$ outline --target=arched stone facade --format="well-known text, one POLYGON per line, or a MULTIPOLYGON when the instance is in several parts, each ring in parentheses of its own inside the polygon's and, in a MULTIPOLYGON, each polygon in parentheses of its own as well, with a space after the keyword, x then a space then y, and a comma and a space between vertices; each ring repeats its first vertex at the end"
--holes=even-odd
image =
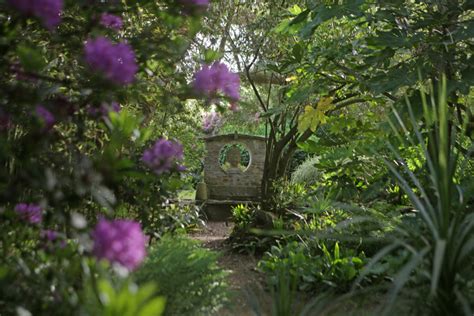
POLYGON ((228 134, 224 135, 211 136, 203 138, 206 145, 207 153, 204 162, 204 178, 207 188, 208 198, 214 200, 259 200, 261 196, 261 190, 260 190, 265 160, 265 143, 266 139, 263 137, 239 134, 228 134), (220 151, 228 144, 241 144, 247 149, 250 155, 250 159, 249 164, 245 170, 241 170, 235 166, 236 157, 230 157, 229 160, 231 167, 227 171, 220 165, 219 160, 220 151))

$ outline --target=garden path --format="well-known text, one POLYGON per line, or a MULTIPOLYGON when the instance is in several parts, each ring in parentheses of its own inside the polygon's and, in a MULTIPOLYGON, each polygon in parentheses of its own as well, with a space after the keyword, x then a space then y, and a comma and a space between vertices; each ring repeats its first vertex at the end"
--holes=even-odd
POLYGON ((270 298, 268 293, 263 290, 263 276, 257 272, 256 267, 259 260, 255 256, 237 253, 232 251, 229 244, 226 241, 232 231, 233 223, 217 222, 207 222, 205 226, 191 234, 191 238, 201 241, 204 247, 222 254, 219 260, 220 266, 229 272, 228 281, 231 291, 231 301, 229 305, 219 311, 218 315, 236 315, 240 316, 255 315, 251 306, 256 302, 261 307, 261 311, 263 315, 269 314, 270 306, 270 298))

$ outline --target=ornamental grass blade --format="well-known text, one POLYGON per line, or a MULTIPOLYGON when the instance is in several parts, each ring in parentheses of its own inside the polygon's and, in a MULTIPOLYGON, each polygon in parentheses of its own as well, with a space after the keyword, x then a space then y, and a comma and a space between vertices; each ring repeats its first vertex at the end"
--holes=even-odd
POLYGON ((446 240, 437 240, 436 243, 433 261, 433 269, 431 279, 431 295, 434 295, 436 292, 438 287, 440 276, 442 270, 446 249, 446 244, 447 246, 446 240))
POLYGON ((402 243, 396 242, 393 243, 385 247, 372 257, 370 261, 368 263, 359 274, 359 275, 354 282, 352 288, 351 287, 351 292, 355 291, 356 286, 360 284, 360 283, 367 275, 371 273, 374 266, 382 259, 387 255, 392 252, 396 250, 398 248, 402 247, 402 243))
POLYGON ((383 160, 387 166, 398 181, 400 186, 403 190, 408 196, 410 200, 414 205, 416 209, 420 212, 423 218, 427 224, 435 239, 439 238, 438 237, 438 232, 437 227, 433 221, 432 217, 432 212, 428 212, 424 205, 405 179, 403 177, 390 162, 385 159, 383 160))
POLYGON ((416 252, 408 263, 404 265, 402 269, 396 274, 394 281, 394 285, 390 292, 389 297, 389 302, 384 310, 383 314, 386 315, 388 314, 397 298, 400 291, 410 279, 410 275, 415 269, 422 261, 427 253, 431 250, 427 247, 420 252, 416 252))
POLYGON ((342 301, 342 297, 335 296, 330 292, 325 292, 317 296, 304 306, 302 310, 298 314, 298 316, 308 316, 321 315, 325 315, 328 309, 335 308, 333 307, 337 305, 335 303, 342 301))
POLYGON ((471 260, 473 252, 474 252, 474 236, 473 236, 463 244, 460 250, 457 261, 458 261, 458 266, 461 268, 469 264, 470 259, 471 260))
POLYGON ((456 297, 461 304, 463 311, 464 315, 469 316, 470 316, 474 315, 474 314, 469 301, 460 291, 456 289, 455 291, 456 297))
MULTIPOLYGON (((408 110, 411 122, 413 126, 418 143, 421 147, 429 169, 429 174, 432 181, 434 181, 437 177, 437 172, 426 145, 425 138, 423 137, 421 132, 417 125, 416 121, 411 104, 407 98, 407 100, 408 110)), ((429 122, 431 121, 429 113, 425 113, 425 119, 428 123, 429 122)), ((431 140, 434 141, 436 140, 431 140)))

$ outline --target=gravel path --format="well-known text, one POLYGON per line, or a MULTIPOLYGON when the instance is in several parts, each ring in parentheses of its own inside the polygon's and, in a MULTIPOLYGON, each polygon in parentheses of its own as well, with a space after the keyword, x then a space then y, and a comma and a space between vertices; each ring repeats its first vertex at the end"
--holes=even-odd
POLYGON ((226 241, 232 231, 233 223, 217 222, 208 222, 205 227, 196 232, 189 234, 191 238, 201 241, 204 247, 215 251, 219 251, 222 254, 219 260, 219 265, 230 272, 228 279, 232 297, 230 304, 218 313, 218 315, 239 315, 237 316, 256 315, 251 306, 254 302, 258 302, 259 306, 265 311, 260 315, 267 315, 269 300, 268 294, 263 289, 263 278, 261 274, 256 271, 258 259, 251 255, 239 254, 231 251, 226 241))

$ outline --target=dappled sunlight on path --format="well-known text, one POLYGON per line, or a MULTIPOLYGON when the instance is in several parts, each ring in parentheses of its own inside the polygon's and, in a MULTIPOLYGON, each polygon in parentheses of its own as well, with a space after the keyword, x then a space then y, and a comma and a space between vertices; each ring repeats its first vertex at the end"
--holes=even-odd
POLYGON ((222 253, 219 262, 220 266, 229 271, 228 281, 232 296, 230 304, 217 313, 219 315, 255 315, 252 309, 252 301, 257 302, 263 310, 263 315, 267 315, 269 300, 268 294, 263 289, 263 275, 257 272, 256 267, 259 259, 252 255, 240 254, 232 251, 231 246, 225 242, 232 231, 233 223, 219 222, 209 222, 198 231, 190 234, 191 238, 202 242, 204 247, 222 253))

